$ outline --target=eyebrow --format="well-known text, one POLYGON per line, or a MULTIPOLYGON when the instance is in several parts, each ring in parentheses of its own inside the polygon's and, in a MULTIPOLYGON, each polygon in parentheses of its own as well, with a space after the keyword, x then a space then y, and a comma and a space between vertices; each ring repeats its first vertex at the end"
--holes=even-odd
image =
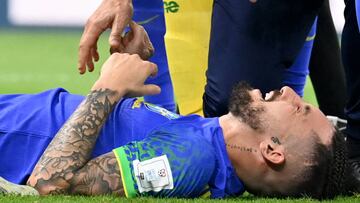
POLYGON ((304 116, 308 115, 311 111, 311 109, 310 105, 305 105, 305 107, 304 116))

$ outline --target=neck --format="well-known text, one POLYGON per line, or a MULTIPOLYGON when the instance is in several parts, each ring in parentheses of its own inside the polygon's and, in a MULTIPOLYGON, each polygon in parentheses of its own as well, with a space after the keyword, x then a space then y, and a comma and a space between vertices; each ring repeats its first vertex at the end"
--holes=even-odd
POLYGON ((262 172, 263 167, 261 167, 261 163, 263 163, 261 154, 259 150, 260 139, 259 138, 261 135, 258 134, 252 129, 230 113, 219 118, 220 125, 222 128, 226 145, 226 149, 230 160, 237 173, 238 177, 245 182, 250 177, 252 178, 257 176, 258 174, 262 172))
POLYGON ((234 116, 230 113, 219 118, 219 122, 223 132, 225 143, 231 142, 235 142, 234 141, 238 144, 249 145, 255 145, 259 143, 259 141, 257 138, 256 132, 247 125, 240 121, 240 119, 234 116))

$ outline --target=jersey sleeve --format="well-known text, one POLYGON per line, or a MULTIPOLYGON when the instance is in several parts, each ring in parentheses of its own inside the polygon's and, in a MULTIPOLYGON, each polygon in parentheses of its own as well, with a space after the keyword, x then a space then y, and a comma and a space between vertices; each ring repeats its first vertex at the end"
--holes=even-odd
POLYGON ((211 145, 199 137, 187 131, 182 133, 180 129, 174 130, 170 130, 166 129, 166 131, 158 130, 151 133, 148 137, 141 141, 133 142, 113 150, 119 165, 126 196, 130 198, 140 196, 169 197, 192 198, 201 196, 208 191, 208 184, 214 172, 215 166, 215 153, 211 145))

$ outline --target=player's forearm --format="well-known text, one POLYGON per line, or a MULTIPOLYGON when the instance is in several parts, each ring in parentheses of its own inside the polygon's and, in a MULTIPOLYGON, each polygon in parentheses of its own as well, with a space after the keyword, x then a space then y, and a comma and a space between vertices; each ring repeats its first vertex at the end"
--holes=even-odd
POLYGON ((56 135, 38 162, 28 182, 28 184, 36 188, 40 194, 58 193, 62 193, 66 192, 70 185, 70 182, 73 177, 75 172, 86 164, 90 158, 94 144, 103 125, 116 103, 122 96, 119 92, 107 89, 102 89, 101 85, 98 87, 94 87, 90 93, 56 135))
POLYGON ((131 96, 140 96, 160 93, 160 88, 155 85, 144 85, 144 81, 151 75, 156 75, 157 71, 156 65, 146 61, 141 60, 138 55, 121 54, 116 53, 111 55, 102 68, 100 77, 94 85, 91 92, 81 104, 56 135, 38 162, 28 181, 28 185, 35 187, 40 194, 61 193, 67 192, 75 173, 87 163, 99 133, 108 116, 116 104, 124 95, 131 96))
POLYGON ((109 152, 94 159, 89 161, 83 168, 76 172, 72 180, 71 185, 69 191, 70 194, 91 195, 104 195, 115 194, 118 196, 125 196, 124 189, 122 184, 119 166, 116 160, 116 158, 113 152, 109 152))

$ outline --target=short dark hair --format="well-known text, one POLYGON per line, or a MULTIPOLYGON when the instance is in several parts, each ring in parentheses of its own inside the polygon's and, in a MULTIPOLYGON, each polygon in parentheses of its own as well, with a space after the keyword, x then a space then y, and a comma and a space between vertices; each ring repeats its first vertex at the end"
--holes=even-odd
POLYGON ((348 161, 347 150, 344 135, 337 129, 335 129, 330 146, 326 146, 319 141, 315 143, 315 145, 312 158, 314 163, 310 166, 306 167, 303 173, 303 177, 307 177, 295 184, 294 191, 293 195, 290 194, 290 196, 304 196, 313 198, 321 200, 324 199, 331 199, 338 195, 345 194, 345 188, 344 183, 346 178, 348 166, 348 161))

